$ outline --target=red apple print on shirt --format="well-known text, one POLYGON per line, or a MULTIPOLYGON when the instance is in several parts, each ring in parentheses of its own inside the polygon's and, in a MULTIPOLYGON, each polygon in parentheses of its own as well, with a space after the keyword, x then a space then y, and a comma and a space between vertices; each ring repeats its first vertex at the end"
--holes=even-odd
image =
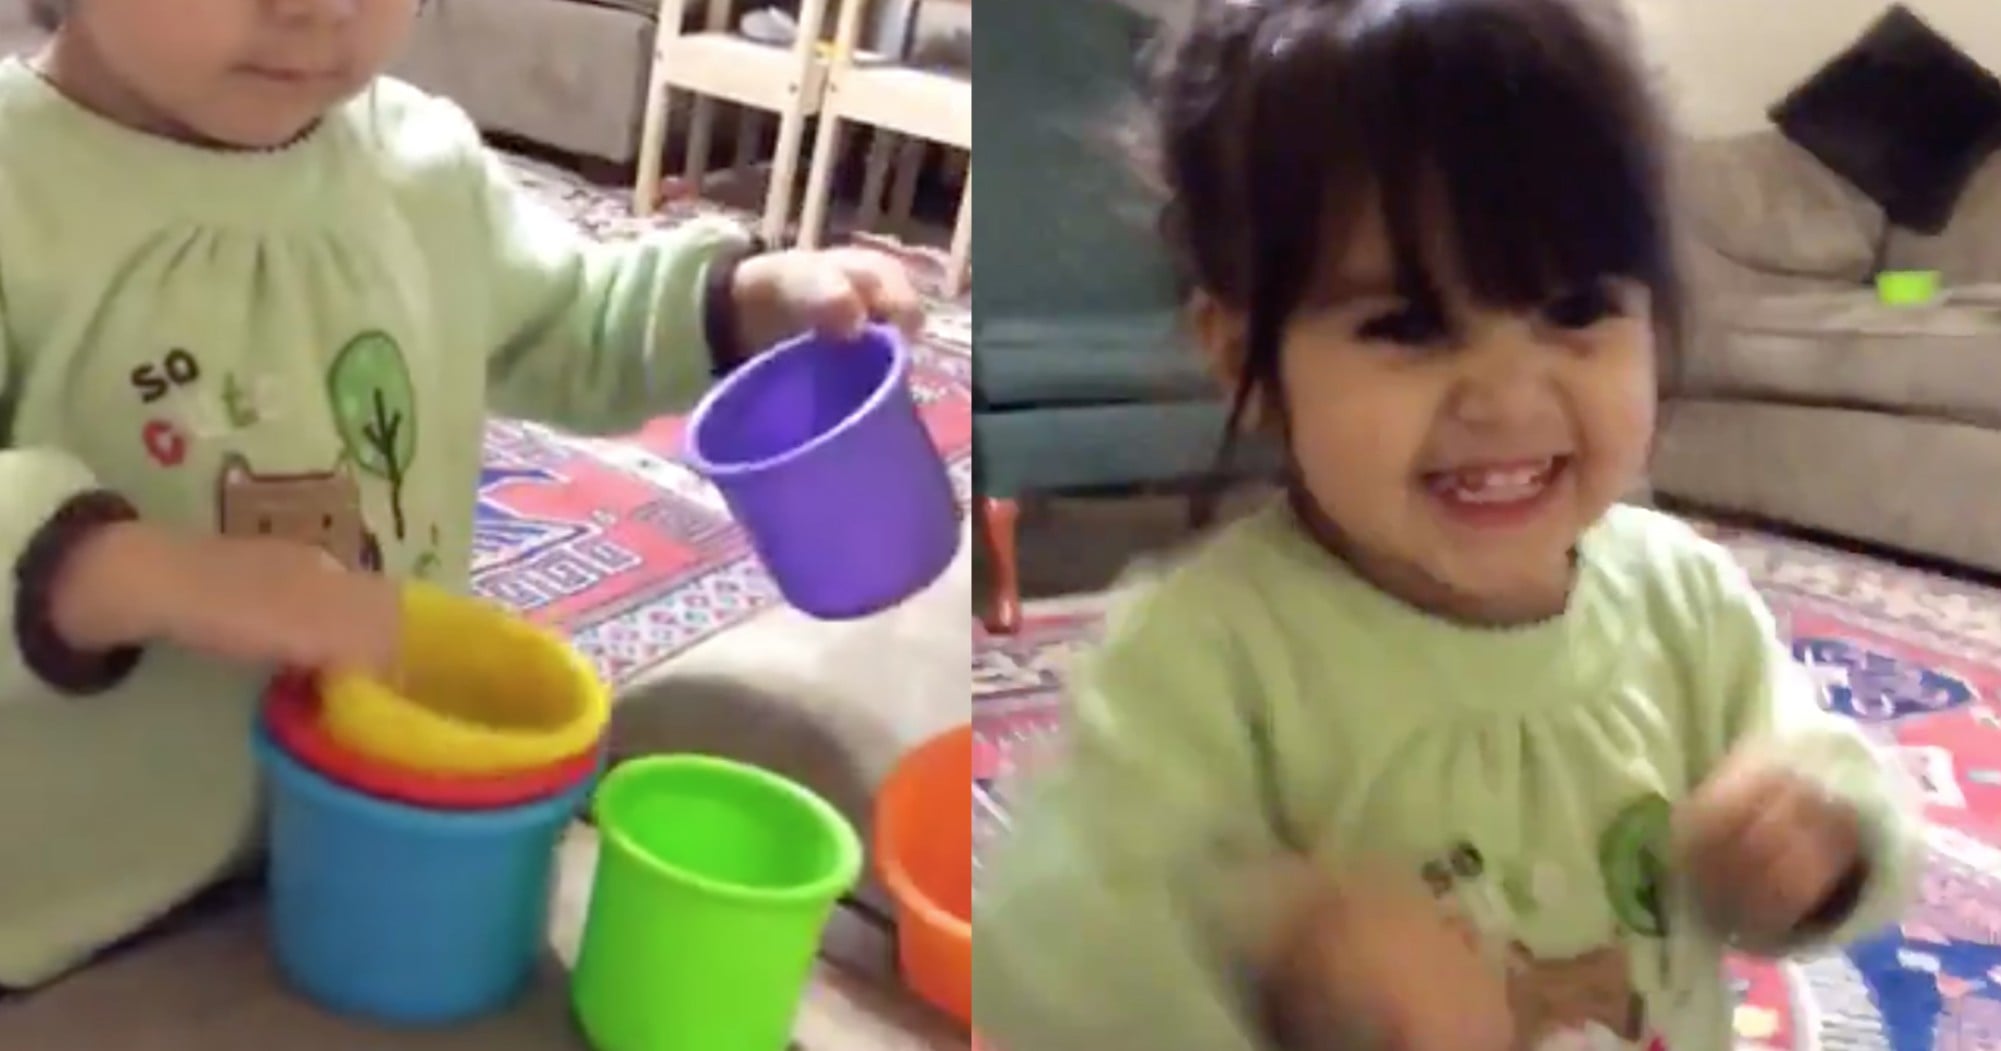
POLYGON ((146 423, 142 431, 142 440, 148 455, 158 464, 169 468, 179 466, 187 457, 189 441, 176 425, 168 421, 155 419, 146 423))

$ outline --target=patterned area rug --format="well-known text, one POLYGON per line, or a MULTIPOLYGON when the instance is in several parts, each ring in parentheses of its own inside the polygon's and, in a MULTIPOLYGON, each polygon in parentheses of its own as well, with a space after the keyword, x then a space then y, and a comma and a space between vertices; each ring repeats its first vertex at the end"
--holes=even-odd
MULTIPOLYGON (((610 439, 581 438, 519 421, 494 421, 488 428, 476 524, 474 585, 481 594, 563 628, 613 681, 628 681, 689 647, 778 603, 778 596, 715 491, 679 461, 683 419, 662 417, 633 435, 610 439)), ((967 305, 933 298, 926 340, 915 348, 913 387, 931 435, 945 453, 962 500, 970 487, 970 346, 967 305)), ((624 240, 718 208, 700 202, 680 202, 655 219, 634 219, 622 195, 536 162, 516 160, 516 174, 528 190, 601 240, 624 240)), ((935 289, 940 269, 933 252, 910 250, 913 269, 927 289, 935 289)))
MULTIPOLYGON (((1738 1051, 1994 1051, 2001 1048, 2001 592, 1767 534, 1714 529, 1751 573, 1777 613, 1794 653, 1826 685, 1829 704, 1895 748, 1922 784, 1935 828, 1933 855, 1918 904, 1897 929, 1838 954, 1786 965, 1743 962, 1736 966, 1738 1051)), ((1032 616, 1018 638, 975 637, 975 763, 976 843, 986 843, 1002 829, 1007 800, 996 795, 1011 764, 1056 728, 1064 673, 1072 657, 1093 640, 1100 618, 1090 608, 1032 616)))

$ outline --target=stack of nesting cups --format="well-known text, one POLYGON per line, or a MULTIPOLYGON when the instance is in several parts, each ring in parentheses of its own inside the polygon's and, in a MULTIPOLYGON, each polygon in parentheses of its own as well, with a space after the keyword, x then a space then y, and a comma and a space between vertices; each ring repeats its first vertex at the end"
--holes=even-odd
POLYGON ((334 1013, 380 1024, 427 1027, 462 1022, 506 1008, 526 989, 545 945, 557 841, 590 790, 603 761, 608 692, 587 662, 560 639, 485 603, 414 583, 405 589, 403 663, 393 683, 352 675, 282 676, 269 691, 253 744, 269 779, 271 937, 279 969, 299 992, 334 1013))

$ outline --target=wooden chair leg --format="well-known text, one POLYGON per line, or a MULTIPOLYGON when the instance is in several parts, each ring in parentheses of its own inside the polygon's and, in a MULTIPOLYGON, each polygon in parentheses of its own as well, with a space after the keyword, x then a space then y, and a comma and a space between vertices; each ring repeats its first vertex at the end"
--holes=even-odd
POLYGON ((1187 498, 1187 527, 1191 532, 1205 530, 1214 523, 1218 514, 1223 493, 1221 484, 1208 480, 1196 481, 1187 498))
POLYGON ((969 169, 965 179, 953 235, 951 239, 946 272, 942 290, 947 297, 956 299, 965 291, 969 277, 972 242, 972 176, 969 169))
MULTIPOLYGON (((822 28, 833 0, 801 0, 797 10, 797 38, 792 53, 794 70, 788 108, 780 119, 761 232, 767 246, 782 247, 793 219, 792 211, 799 194, 799 179, 808 115, 819 114, 823 125, 833 126, 820 135, 838 134, 837 107, 829 104, 832 93, 838 91, 838 74, 820 58, 822 28), (818 94, 809 98, 808 89, 817 89, 818 94)), ((843 10, 840 26, 845 29, 851 17, 843 10)), ((819 138, 812 144, 816 154, 821 147, 819 138)))
POLYGON ((709 176, 709 163, 713 148, 713 134, 717 102, 708 96, 697 96, 693 104, 684 165, 683 177, 698 196, 703 196, 709 176))
POLYGON ((883 217, 885 193, 890 171, 901 138, 894 133, 881 129, 873 129, 866 164, 864 181, 860 196, 860 204, 855 221, 855 228, 862 230, 874 229, 883 217))
MULTIPOLYGON (((657 56, 661 46, 657 44, 649 75, 648 95, 643 115, 641 137, 633 190, 632 211, 636 216, 651 216, 657 209, 660 202, 666 140, 671 107, 671 98, 666 79, 666 68, 657 56)), ((663 41, 669 34, 663 29, 662 36, 663 41)))
MULTIPOLYGON (((717 102, 713 97, 697 94, 694 100, 685 161, 684 178, 697 196, 702 196, 708 178, 717 102)), ((730 5, 728 0, 709 0, 704 19, 705 32, 724 32, 729 26, 730 5)))
POLYGON ((843 137, 843 121, 836 106, 821 110, 808 170, 798 231, 797 246, 803 248, 818 248, 825 235, 831 203, 834 169, 843 137))
POLYGON ((739 112, 731 173, 733 178, 742 180, 751 172, 762 149, 764 134, 765 114, 751 107, 740 107, 739 112))
POLYGON ((766 244, 776 247, 784 246, 796 193, 799 164, 807 118, 803 112, 795 109, 780 116, 770 173, 770 182, 767 186, 759 232, 766 244))
POLYGON ((988 567, 989 588, 987 606, 982 615, 983 625, 993 634, 1012 635, 1020 628, 1020 591, 1016 545, 1019 509, 1015 501, 982 497, 978 501, 979 529, 988 567))
POLYGON ((892 230, 907 238, 912 220, 916 196, 927 152, 931 144, 923 139, 907 138, 899 145, 887 207, 887 220, 892 230))

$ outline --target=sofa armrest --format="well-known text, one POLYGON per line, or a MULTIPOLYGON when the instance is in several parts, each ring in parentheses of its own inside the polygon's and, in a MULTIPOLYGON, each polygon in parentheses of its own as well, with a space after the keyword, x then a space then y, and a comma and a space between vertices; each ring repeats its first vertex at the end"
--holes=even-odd
POLYGON ((988 407, 1017 407, 1033 405, 1220 400, 1223 390, 1206 369, 1203 359, 1182 337, 1175 310, 1064 316, 1007 316, 975 320, 974 346, 979 366, 975 371, 976 403, 988 407))

